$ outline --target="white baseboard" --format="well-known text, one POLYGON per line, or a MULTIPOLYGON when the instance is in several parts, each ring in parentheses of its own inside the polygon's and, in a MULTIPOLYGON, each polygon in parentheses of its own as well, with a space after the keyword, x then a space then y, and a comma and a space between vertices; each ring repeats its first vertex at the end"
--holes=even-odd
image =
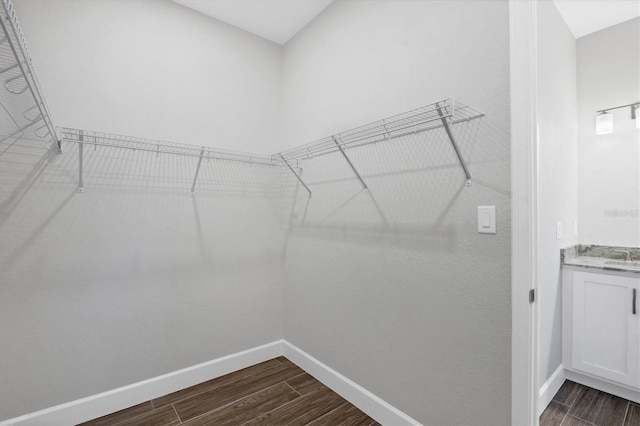
POLYGON ((566 378, 565 370, 562 364, 561 364, 544 384, 540 388, 538 396, 537 412, 537 416, 540 416, 547 407, 564 382, 566 378))
POLYGON ((586 375, 584 375, 576 371, 566 370, 566 378, 580 384, 612 394, 635 402, 640 404, 640 391, 621 386, 586 375))
POLYGON ((0 422, 0 426, 61 425, 73 425, 112 413, 193 385, 275 358, 283 354, 283 341, 279 340, 260 346, 153 378, 109 391, 56 406, 15 418, 0 422))
POLYGON ((126 386, 0 422, 0 426, 48 426, 71 425, 80 423, 115 412, 193 385, 284 355, 304 370, 383 425, 419 425, 421 424, 383 400, 285 340, 279 340, 267 344, 126 386))
POLYGON ((288 342, 284 340, 283 351, 283 355, 331 389, 374 419, 383 425, 420 425, 420 423, 354 382, 329 367, 305 352, 288 342))

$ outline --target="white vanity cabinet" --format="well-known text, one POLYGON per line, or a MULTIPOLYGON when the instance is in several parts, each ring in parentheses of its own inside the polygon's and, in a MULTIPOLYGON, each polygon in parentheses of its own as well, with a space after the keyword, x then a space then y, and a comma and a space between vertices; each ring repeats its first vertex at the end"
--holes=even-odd
POLYGON ((610 273, 606 271, 596 272, 564 267, 563 272, 563 363, 565 368, 634 389, 640 389, 640 276, 610 273))

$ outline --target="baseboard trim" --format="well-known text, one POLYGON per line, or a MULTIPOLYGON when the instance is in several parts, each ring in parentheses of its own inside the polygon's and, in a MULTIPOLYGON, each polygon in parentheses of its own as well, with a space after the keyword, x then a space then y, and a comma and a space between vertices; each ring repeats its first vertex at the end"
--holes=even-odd
POLYGON ((284 340, 283 349, 283 355, 328 387, 337 393, 381 424, 386 425, 420 425, 420 423, 351 380, 337 372, 294 345, 284 340))
POLYGON ((537 414, 539 417, 547 407, 566 379, 565 369, 562 364, 561 364, 540 388, 538 396, 537 414))
POLYGON ((176 391, 277 357, 283 354, 283 340, 278 340, 270 343, 176 371, 150 379, 84 398, 0 422, 0 426, 37 426, 69 425, 81 423, 176 391))
POLYGON ((52 426, 77 424, 121 410, 129 407, 167 394, 283 355, 374 419, 383 425, 401 425, 420 426, 419 422, 394 407, 372 393, 285 340, 279 340, 270 343, 213 360, 133 384, 0 422, 0 426, 52 426))
POLYGON ((580 384, 629 400, 640 404, 640 391, 618 385, 570 370, 566 370, 566 378, 580 384))

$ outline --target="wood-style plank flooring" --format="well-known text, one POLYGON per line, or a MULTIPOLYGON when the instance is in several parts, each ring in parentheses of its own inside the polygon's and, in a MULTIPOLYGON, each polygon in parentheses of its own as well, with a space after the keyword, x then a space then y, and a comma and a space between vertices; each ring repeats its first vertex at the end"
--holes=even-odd
POLYGON ((284 357, 280 357, 238 371, 137 405, 84 423, 83 426, 162 426, 183 425, 187 426, 220 425, 292 425, 329 426, 335 425, 380 426, 374 420, 284 357))
POLYGON ((540 417, 540 426, 640 426, 640 405, 622 398, 570 381, 566 380, 540 417))

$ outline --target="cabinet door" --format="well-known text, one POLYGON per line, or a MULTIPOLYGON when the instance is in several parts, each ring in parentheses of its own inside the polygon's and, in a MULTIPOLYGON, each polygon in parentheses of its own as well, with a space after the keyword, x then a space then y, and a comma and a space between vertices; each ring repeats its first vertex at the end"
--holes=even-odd
POLYGON ((573 284, 573 342, 572 365, 575 369, 636 388, 640 386, 640 312, 632 313, 633 290, 639 287, 640 279, 627 277, 581 272, 575 272, 573 284))

